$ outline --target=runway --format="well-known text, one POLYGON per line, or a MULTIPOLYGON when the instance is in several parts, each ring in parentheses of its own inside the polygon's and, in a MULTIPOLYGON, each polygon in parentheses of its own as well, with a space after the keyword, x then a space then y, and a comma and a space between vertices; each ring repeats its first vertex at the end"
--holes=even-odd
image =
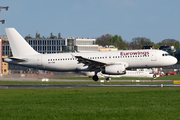
POLYGON ((0 89, 6 89, 21 88, 31 89, 34 88, 32 89, 39 88, 83 88, 98 87, 180 87, 180 84, 136 84, 132 85, 132 84, 130 85, 0 85, 0 89))

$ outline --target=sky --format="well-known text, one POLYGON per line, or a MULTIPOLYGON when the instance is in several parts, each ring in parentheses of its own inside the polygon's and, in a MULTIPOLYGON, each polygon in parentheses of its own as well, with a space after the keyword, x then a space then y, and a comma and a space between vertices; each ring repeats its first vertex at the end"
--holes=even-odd
POLYGON ((5 28, 13 27, 24 37, 29 35, 35 37, 36 32, 40 33, 41 36, 49 37, 51 32, 57 37, 59 32, 63 38, 71 37, 88 38, 97 38, 103 35, 108 34, 113 35, 118 35, 122 37, 122 39, 131 42, 133 38, 138 37, 144 37, 149 38, 152 42, 156 43, 160 42, 165 39, 174 39, 180 41, 180 0, 0 0, 0 6, 10 6, 9 10, 2 9, 1 16, 1 20, 3 19, 7 20, 5 24, 1 24, 1 35, 6 35, 5 28))

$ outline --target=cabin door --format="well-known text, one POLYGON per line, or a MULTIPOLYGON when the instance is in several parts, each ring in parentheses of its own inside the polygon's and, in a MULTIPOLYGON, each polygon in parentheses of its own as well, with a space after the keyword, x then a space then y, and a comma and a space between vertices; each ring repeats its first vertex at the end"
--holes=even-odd
POLYGON ((151 61, 156 61, 157 59, 156 52, 155 51, 151 51, 151 61))
POLYGON ((42 66, 42 61, 41 57, 42 59, 41 55, 38 55, 37 61, 37 65, 40 66, 42 66))

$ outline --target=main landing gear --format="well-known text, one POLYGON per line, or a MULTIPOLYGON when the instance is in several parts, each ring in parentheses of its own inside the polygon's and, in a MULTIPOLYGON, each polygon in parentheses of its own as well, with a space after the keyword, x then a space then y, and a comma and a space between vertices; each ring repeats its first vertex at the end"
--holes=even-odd
MULTIPOLYGON (((96 82, 99 80, 99 79, 97 75, 95 75, 91 78, 96 82)), ((110 82, 108 81, 112 79, 108 77, 107 79, 106 77, 106 81, 108 82, 110 82)))
POLYGON ((106 81, 108 81, 112 79, 108 77, 107 79, 106 77, 106 81))
POLYGON ((99 79, 97 75, 94 75, 92 78, 93 80, 97 82, 99 79))

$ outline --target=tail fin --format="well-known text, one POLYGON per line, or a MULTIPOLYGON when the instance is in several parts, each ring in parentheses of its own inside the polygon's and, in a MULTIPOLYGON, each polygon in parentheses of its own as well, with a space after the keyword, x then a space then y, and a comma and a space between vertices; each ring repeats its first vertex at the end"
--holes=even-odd
POLYGON ((28 55, 38 54, 39 53, 35 51, 25 40, 14 28, 5 28, 6 32, 10 45, 12 51, 13 57, 17 57, 21 56, 28 55))

